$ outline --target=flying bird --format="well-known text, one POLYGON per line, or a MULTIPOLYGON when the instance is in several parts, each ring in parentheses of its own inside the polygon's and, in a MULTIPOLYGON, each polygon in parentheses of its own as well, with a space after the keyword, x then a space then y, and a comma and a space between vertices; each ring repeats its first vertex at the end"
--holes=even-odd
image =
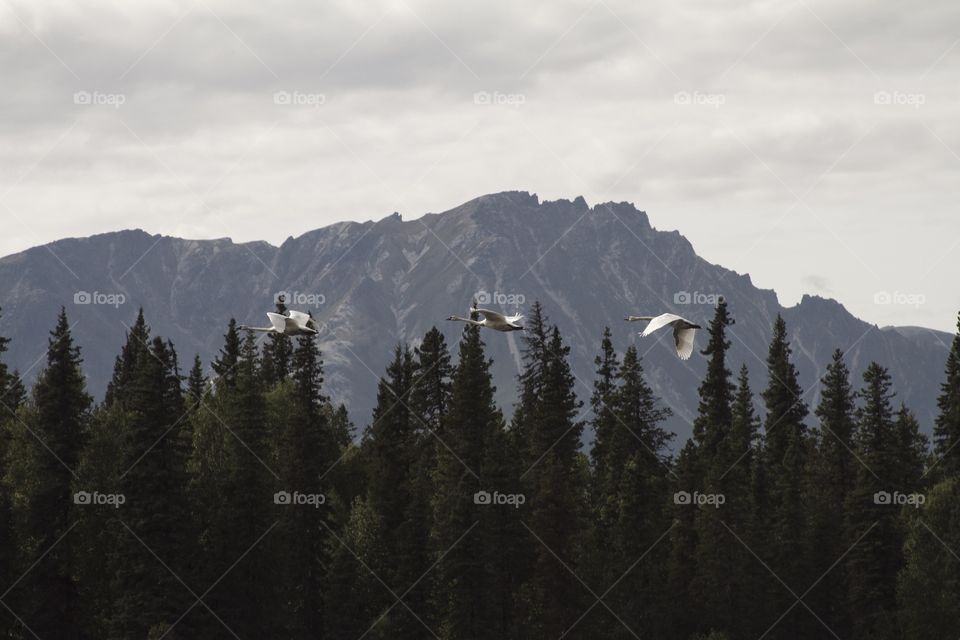
POLYGON ((524 318, 521 314, 506 316, 498 312, 486 309, 472 308, 470 311, 471 315, 475 314, 479 314, 483 316, 483 320, 475 320, 454 315, 449 316, 446 320, 453 321, 459 321, 504 332, 523 330, 523 326, 518 323, 524 318))
POLYGON ((665 326, 672 326, 677 354, 681 360, 687 360, 693 352, 695 331, 702 327, 670 312, 655 317, 645 316, 628 316, 625 320, 629 322, 641 320, 646 320, 650 321, 641 335, 645 337, 665 326))
POLYGON ((272 326, 268 327, 250 327, 242 324, 239 329, 281 334, 290 336, 318 334, 318 330, 310 326, 312 319, 309 314, 298 311, 290 310, 287 315, 269 312, 266 314, 272 326))

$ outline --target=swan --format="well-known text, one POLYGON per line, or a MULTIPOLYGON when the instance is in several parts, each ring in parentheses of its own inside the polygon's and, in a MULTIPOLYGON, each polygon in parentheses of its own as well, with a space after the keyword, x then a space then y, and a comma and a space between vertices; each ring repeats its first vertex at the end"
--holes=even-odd
POLYGON ((687 360, 693 352, 695 331, 701 327, 679 316, 669 313, 665 313, 656 317, 644 316, 628 316, 625 320, 629 322, 644 320, 651 321, 640 335, 644 337, 665 326, 672 326, 677 354, 681 360, 687 360))
POLYGON ((268 327, 253 327, 242 325, 238 328, 242 330, 260 331, 264 332, 282 334, 289 336, 306 335, 318 334, 318 330, 308 325, 313 321, 309 314, 298 311, 289 310, 287 316, 270 312, 266 314, 272 326, 268 327))
POLYGON ((448 316, 447 321, 459 321, 504 332, 523 330, 523 327, 518 322, 523 319, 523 315, 519 314, 505 316, 498 312, 485 309, 471 308, 470 310, 471 316, 475 314, 479 314, 483 316, 482 320, 475 320, 454 315, 448 316))

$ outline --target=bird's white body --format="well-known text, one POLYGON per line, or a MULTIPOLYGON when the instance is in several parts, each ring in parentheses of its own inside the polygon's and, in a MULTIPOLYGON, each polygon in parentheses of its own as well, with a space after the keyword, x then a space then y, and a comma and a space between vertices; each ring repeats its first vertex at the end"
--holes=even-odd
POLYGON ((647 336, 661 328, 668 326, 672 327, 678 357, 683 360, 687 360, 693 352, 695 332, 700 326, 674 314, 665 313, 655 317, 645 316, 627 316, 626 321, 648 320, 649 323, 640 336, 647 336))
POLYGON ((297 311, 289 310, 286 315, 270 312, 266 314, 271 323, 271 327, 251 327, 243 325, 239 327, 242 330, 249 330, 280 334, 291 336, 318 334, 317 330, 309 325, 313 321, 309 314, 297 311))
POLYGON ((471 315, 478 314, 482 316, 482 320, 475 320, 454 315, 446 318, 451 321, 459 321, 504 332, 523 330, 523 326, 518 323, 524 318, 521 314, 517 314, 506 316, 498 312, 490 310, 477 308, 470 309, 471 315))

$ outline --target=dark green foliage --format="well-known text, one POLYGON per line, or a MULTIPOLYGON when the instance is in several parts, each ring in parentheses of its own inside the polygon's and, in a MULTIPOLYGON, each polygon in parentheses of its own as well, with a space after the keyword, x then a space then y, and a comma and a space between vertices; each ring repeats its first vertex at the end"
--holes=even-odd
POLYGON ((855 450, 855 393, 851 385, 849 372, 843 360, 843 354, 839 349, 834 352, 832 360, 821 380, 822 387, 821 400, 815 412, 820 424, 815 432, 817 456, 811 467, 811 513, 810 552, 814 576, 824 576, 809 596, 809 602, 827 626, 843 637, 850 637, 851 625, 845 600, 848 587, 847 564, 832 566, 847 550, 852 541, 848 537, 843 515, 860 466, 855 450))
MULTIPOLYGON (((808 411, 799 383, 796 369, 791 360, 791 351, 785 323, 779 314, 773 326, 773 334, 767 359, 768 384, 762 395, 766 410, 763 461, 766 467, 764 473, 769 483, 764 498, 763 514, 768 532, 764 545, 754 551, 761 554, 772 570, 794 591, 806 589, 816 576, 811 576, 807 541, 806 498, 807 474, 811 445, 804 421, 808 411)), ((795 608, 770 632, 773 638, 797 639, 809 636, 819 623, 803 608, 795 608)), ((795 600, 789 591, 779 588, 773 591, 767 607, 772 610, 786 611, 795 600)))
POLYGON ((853 638, 899 638, 896 626, 896 592, 897 576, 902 564, 901 556, 904 537, 896 496, 909 494, 917 490, 922 470, 918 460, 910 461, 911 451, 919 438, 915 422, 906 411, 895 417, 891 402, 894 395, 889 373, 877 363, 871 363, 863 374, 864 388, 858 393, 861 403, 857 413, 856 445, 858 457, 861 463, 857 470, 855 483, 848 499, 847 508, 850 544, 857 542, 849 552, 847 565, 849 573, 849 609, 853 638))
MULTIPOLYGON (((287 378, 291 371, 294 346, 290 338, 284 334, 270 333, 266 338, 262 350, 262 364, 261 371, 264 383, 268 387, 287 378)), ((282 297, 276 303, 275 312, 283 316, 287 310, 282 297)))
POLYGON ((946 478, 960 477, 960 416, 960 314, 958 314, 957 334, 952 343, 945 367, 945 380, 942 384, 938 404, 939 413, 937 417, 934 432, 935 453, 937 457, 936 477, 946 478))
MULTIPOLYGON (((195 558, 187 551, 195 535, 191 527, 190 511, 186 493, 187 477, 186 463, 191 441, 176 354, 169 343, 155 336, 146 350, 137 351, 137 359, 133 361, 119 403, 129 414, 125 435, 121 473, 117 486, 126 499, 119 516, 124 529, 116 542, 113 593, 117 594, 110 623, 110 638, 145 636, 152 625, 175 621, 190 605, 189 593, 179 584, 178 576, 191 575, 191 562, 195 558)), ((89 487, 88 491, 105 491, 98 487, 89 487)))
POLYGON ((198 406, 203 399, 207 384, 207 379, 203 372, 203 366, 201 361, 199 355, 195 355, 194 362, 187 379, 186 384, 186 400, 190 406, 194 407, 198 406))
POLYGON ((231 318, 228 325, 227 332, 224 336, 224 345, 211 366, 216 375, 215 386, 234 387, 238 376, 237 367, 240 361, 241 349, 241 337, 235 319, 231 318))
POLYGON ((960 563, 954 550, 960 549, 960 479, 950 478, 935 486, 927 495, 925 503, 919 510, 916 518, 911 518, 904 548, 905 564, 898 578, 899 619, 903 636, 906 640, 926 640, 932 638, 952 638, 960 624, 960 563))
POLYGON ((437 561, 434 581, 434 611, 437 627, 434 632, 445 638, 456 639, 504 638, 516 633, 517 625, 512 598, 518 588, 513 571, 516 567, 518 542, 522 537, 519 521, 523 515, 510 506, 476 503, 477 491, 514 495, 520 492, 516 469, 519 459, 509 450, 502 415, 493 402, 494 390, 479 328, 467 324, 460 343, 459 361, 453 380, 448 412, 444 421, 441 445, 437 447, 433 481, 431 544, 437 561))
POLYGON ((8 445, 5 484, 11 498, 12 515, 20 553, 19 569, 23 571, 37 563, 3 600, 14 602, 14 609, 39 637, 71 637, 80 626, 78 590, 71 570, 76 539, 66 539, 74 525, 72 490, 89 417, 91 398, 86 392, 81 367, 80 348, 74 344, 65 310, 61 310, 48 343, 46 367, 38 376, 29 400, 13 420, 7 420, 11 437, 8 445))
POLYGON ((455 368, 442 333, 433 327, 415 349, 399 344, 379 386, 378 405, 360 444, 344 405, 334 407, 324 393, 323 362, 315 336, 262 344, 230 322, 209 384, 198 357, 184 379, 172 344, 152 335, 142 312, 127 332, 104 403, 94 408, 84 389, 80 356, 62 311, 50 339, 47 362, 30 394, 1 361, 9 342, 0 337, 0 599, 0 638, 191 638, 272 637, 500 639, 555 638, 808 638, 899 639, 955 637, 960 599, 960 522, 954 461, 959 337, 948 360, 936 435, 938 461, 931 466, 927 441, 910 409, 894 406, 890 375, 876 362, 867 367, 862 391, 854 393, 841 351, 829 362, 811 431, 783 320, 777 318, 770 347, 762 436, 746 366, 734 385, 728 360, 730 313, 718 304, 703 354, 707 359, 693 435, 673 459, 662 423, 669 414, 648 383, 638 352, 631 346, 619 356, 609 330, 602 334, 588 416, 595 440, 589 454, 581 449, 583 424, 566 342, 535 303, 528 318, 516 411, 508 429, 495 399, 481 328, 464 326, 455 368), (122 506, 74 502, 82 492, 124 497, 122 506), (722 505, 683 503, 677 492, 724 497, 722 505), (298 502, 294 496, 322 496, 322 502, 298 502), (925 472, 939 483, 929 492, 925 472))
POLYGON ((535 312, 526 337, 525 367, 521 377, 521 404, 518 411, 524 421, 522 430, 525 441, 524 483, 530 508, 523 525, 530 531, 532 559, 530 564, 531 576, 521 592, 527 616, 525 627, 528 635, 555 637, 565 632, 575 621, 588 593, 566 566, 574 563, 582 543, 582 522, 586 515, 585 495, 580 487, 579 450, 582 425, 577 414, 581 405, 574 392, 575 381, 568 363, 569 347, 565 345, 557 327, 547 330, 538 305, 534 305, 535 312))

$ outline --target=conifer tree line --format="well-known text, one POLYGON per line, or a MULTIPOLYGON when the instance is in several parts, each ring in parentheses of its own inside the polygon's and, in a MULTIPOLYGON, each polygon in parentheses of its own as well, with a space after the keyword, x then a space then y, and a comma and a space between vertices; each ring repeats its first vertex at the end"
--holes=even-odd
POLYGON ((362 434, 324 392, 323 363, 316 336, 253 335, 230 321, 209 374, 198 356, 184 368, 173 343, 153 333, 142 310, 126 334, 102 403, 94 401, 85 386, 81 353, 62 309, 50 334, 45 362, 31 389, 2 360, 10 340, 0 337, 0 638, 147 640, 197 638, 449 639, 658 638, 671 640, 955 638, 960 632, 960 328, 949 352, 932 444, 895 393, 895 382, 881 363, 871 363, 857 380, 839 348, 819 380, 819 403, 799 384, 786 324, 777 317, 766 359, 766 380, 751 380, 745 364, 730 361, 733 315, 723 300, 716 307, 700 352, 706 363, 691 439, 679 444, 663 425, 671 410, 654 394, 637 347, 618 348, 607 328, 600 334, 593 380, 585 383, 573 376, 566 339, 536 302, 527 319, 515 407, 509 420, 494 401, 495 389, 480 327, 466 324, 456 346, 434 327, 414 345, 398 344, 378 384, 376 407, 362 434))

